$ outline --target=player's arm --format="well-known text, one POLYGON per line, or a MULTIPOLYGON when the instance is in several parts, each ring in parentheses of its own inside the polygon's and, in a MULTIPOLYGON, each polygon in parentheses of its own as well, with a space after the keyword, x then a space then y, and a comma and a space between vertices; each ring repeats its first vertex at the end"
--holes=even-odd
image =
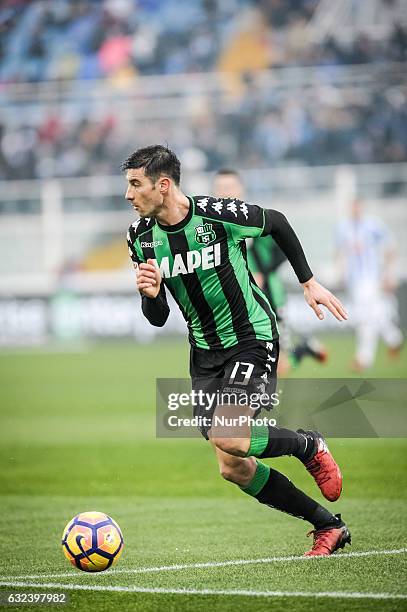
MULTIPOLYGON (((224 198, 219 203, 221 207, 224 222, 227 222, 232 237, 237 244, 246 238, 271 235, 288 259, 304 289, 304 297, 319 319, 323 319, 324 315, 319 306, 321 304, 327 307, 330 312, 340 321, 347 319, 347 314, 340 301, 329 291, 316 281, 308 264, 301 245, 293 229, 283 214, 275 210, 266 210, 256 205, 248 205, 243 201, 224 198)), ((212 218, 216 218, 213 212, 211 213, 212 218)), ((216 210, 215 206, 217 202, 211 206, 216 210)))
POLYGON ((300 283, 303 285, 305 300, 314 311, 319 319, 324 319, 324 314, 318 305, 323 305, 340 321, 347 319, 347 314, 341 302, 328 290, 316 281, 306 259, 305 255, 299 240, 293 229, 286 218, 281 212, 274 210, 264 210, 265 221, 262 235, 270 234, 286 256, 294 270, 300 283))
POLYGON ((164 286, 161 282, 161 276, 159 271, 154 265, 152 260, 148 258, 147 263, 141 263, 137 266, 136 273, 136 281, 137 287, 141 294, 142 300, 142 311, 144 315, 152 325, 159 327, 163 326, 168 318, 170 310, 166 298, 164 286))
POLYGON ((129 255, 136 271, 136 283, 137 287, 140 292, 142 301, 142 311, 144 315, 153 326, 160 327, 164 325, 169 315, 170 310, 166 298, 164 285, 161 282, 161 276, 159 271, 154 265, 153 260, 149 259, 145 262, 142 261, 141 254, 137 252, 135 244, 135 235, 133 227, 131 225, 127 237, 127 242, 129 251, 129 255))

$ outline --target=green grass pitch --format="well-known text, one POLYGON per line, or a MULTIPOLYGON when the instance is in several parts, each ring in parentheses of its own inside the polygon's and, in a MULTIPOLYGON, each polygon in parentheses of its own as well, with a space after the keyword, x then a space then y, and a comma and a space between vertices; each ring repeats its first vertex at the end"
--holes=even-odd
MULTIPOLYGON (((356 594, 377 593, 407 597, 405 553, 374 554, 370 552, 407 549, 406 520, 407 442, 400 439, 332 439, 329 444, 344 473, 344 493, 337 503, 323 502, 342 514, 352 530, 353 546, 331 558, 304 560, 299 558, 310 544, 308 524, 262 506, 219 477, 213 451, 204 439, 164 440, 155 438, 155 377, 187 377, 188 351, 185 341, 161 341, 151 345, 103 344, 64 351, 35 349, 0 353, 1 506, 0 539, 0 588, 26 592, 67 592, 70 602, 61 609, 120 610, 271 610, 379 610, 384 612, 407 609, 407 599, 360 597, 356 594), (66 523, 77 512, 96 509, 114 516, 124 532, 125 548, 121 559, 111 572, 91 575, 75 570, 62 555, 59 538, 66 523), (38 584, 42 587, 5 586, 6 581, 15 585, 38 584)), ((327 337, 332 360, 325 366, 306 362, 294 375, 347 377, 352 348, 350 337, 327 337)), ((290 457, 270 462, 309 494, 322 501, 316 485, 300 464, 290 457)), ((407 354, 395 362, 388 361, 383 349, 369 376, 407 377, 407 354)))

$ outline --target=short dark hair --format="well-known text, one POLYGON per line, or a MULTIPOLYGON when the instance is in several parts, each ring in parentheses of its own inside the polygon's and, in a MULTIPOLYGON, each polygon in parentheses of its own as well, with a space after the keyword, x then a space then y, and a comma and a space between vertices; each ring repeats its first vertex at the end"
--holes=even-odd
POLYGON ((162 145, 151 145, 137 150, 130 155, 121 165, 121 170, 126 171, 130 169, 144 168, 145 175, 154 182, 158 179, 160 175, 165 175, 174 180, 175 184, 178 186, 180 182, 181 170, 181 164, 175 153, 168 148, 162 145))
POLYGON ((242 180, 240 175, 238 171, 230 168, 224 167, 222 167, 216 171, 215 176, 219 176, 230 175, 235 176, 239 179, 242 180))

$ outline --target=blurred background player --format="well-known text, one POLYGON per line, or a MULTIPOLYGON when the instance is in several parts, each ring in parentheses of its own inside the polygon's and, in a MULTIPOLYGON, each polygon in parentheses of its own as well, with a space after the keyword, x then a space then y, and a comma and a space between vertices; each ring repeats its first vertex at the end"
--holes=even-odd
MULTIPOLYGON (((303 337, 295 346, 291 347, 290 331, 284 318, 283 310, 286 300, 286 292, 278 271, 280 267, 287 259, 282 251, 271 236, 247 240, 247 259, 249 268, 254 277, 256 282, 266 295, 273 310, 276 314, 280 332, 280 353, 278 374, 285 374, 293 367, 297 367, 305 356, 309 356, 319 362, 325 362, 328 357, 327 350, 314 338, 303 337)), ((245 189, 243 181, 240 175, 235 169, 223 168, 217 171, 214 180, 214 192, 217 198, 231 197, 241 200, 245 200, 245 189)))
POLYGON ((340 223, 337 229, 337 241, 338 255, 344 279, 353 307, 353 317, 356 334, 356 348, 352 366, 355 371, 360 371, 373 366, 380 336, 387 346, 391 356, 398 356, 403 340, 403 336, 398 324, 395 271, 396 248, 390 232, 381 219, 365 214, 363 204, 358 198, 351 203, 349 217, 340 223))

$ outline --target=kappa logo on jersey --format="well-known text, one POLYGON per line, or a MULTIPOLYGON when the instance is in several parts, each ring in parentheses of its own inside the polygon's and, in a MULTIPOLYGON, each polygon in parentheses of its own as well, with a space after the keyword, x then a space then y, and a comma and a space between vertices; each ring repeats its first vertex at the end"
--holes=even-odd
POLYGON ((227 210, 233 213, 236 218, 237 216, 237 206, 234 199, 231 202, 227 204, 227 210))
POLYGON ((248 218, 248 213, 249 211, 247 206, 243 201, 240 206, 240 208, 241 212, 244 214, 246 221, 248 218))
POLYGON ((209 198, 203 198, 197 201, 197 206, 203 210, 205 212, 206 212, 206 208, 208 204, 209 198))
POLYGON ((220 215, 221 212, 223 207, 223 201, 221 200, 219 200, 212 203, 212 208, 220 215))
POLYGON ((145 242, 147 241, 142 241, 140 244, 142 248, 154 248, 158 246, 162 246, 163 245, 163 241, 161 240, 155 240, 157 241, 145 242))
POLYGON ((220 243, 202 248, 201 251, 195 250, 189 251, 185 253, 176 253, 171 268, 168 256, 163 257, 159 265, 155 259, 154 264, 160 271, 162 277, 167 278, 175 277, 181 274, 188 274, 192 273, 197 269, 207 270, 221 265, 221 250, 220 243))
POLYGON ((208 244, 212 242, 216 239, 216 234, 212 227, 212 223, 206 223, 195 227, 195 240, 200 244, 208 244))

